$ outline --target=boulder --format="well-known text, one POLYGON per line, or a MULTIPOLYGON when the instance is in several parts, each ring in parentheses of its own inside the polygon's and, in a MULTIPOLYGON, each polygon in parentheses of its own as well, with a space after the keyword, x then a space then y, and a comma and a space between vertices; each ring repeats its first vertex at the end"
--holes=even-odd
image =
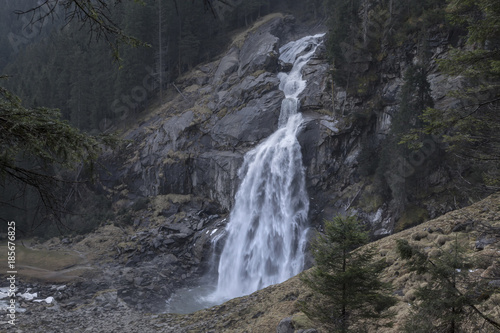
POLYGON ((295 331, 291 316, 282 320, 281 320, 277 327, 276 333, 294 333, 295 331))
POLYGON ((182 234, 186 235, 185 237, 191 236, 194 232, 190 227, 190 225, 188 221, 184 220, 177 223, 169 224, 165 224, 162 229, 166 229, 175 233, 173 234, 182 234))
POLYGON ((478 250, 482 250, 488 245, 496 243, 499 239, 500 238, 497 238, 495 234, 482 233, 478 238, 475 243, 475 248, 478 250))

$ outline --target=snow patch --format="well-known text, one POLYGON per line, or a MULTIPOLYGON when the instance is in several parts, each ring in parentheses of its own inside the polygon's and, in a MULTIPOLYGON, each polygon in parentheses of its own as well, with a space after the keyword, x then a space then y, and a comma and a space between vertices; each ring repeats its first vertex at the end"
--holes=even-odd
POLYGON ((44 299, 33 300, 35 301, 33 302, 46 302, 47 304, 51 304, 54 300, 55 299, 51 296, 48 297, 44 299))

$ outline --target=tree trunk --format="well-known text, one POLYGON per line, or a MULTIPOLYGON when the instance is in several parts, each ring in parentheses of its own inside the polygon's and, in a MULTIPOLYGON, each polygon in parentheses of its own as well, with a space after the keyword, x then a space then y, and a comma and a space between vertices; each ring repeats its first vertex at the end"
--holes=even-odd
MULTIPOLYGON (((347 326, 348 328, 347 321, 347 312, 346 308, 347 298, 347 284, 343 282, 342 289, 342 304, 341 325, 341 331, 343 332, 347 332, 347 326)), ((346 272, 347 260, 347 253, 346 249, 343 249, 343 255, 342 272, 346 272)))

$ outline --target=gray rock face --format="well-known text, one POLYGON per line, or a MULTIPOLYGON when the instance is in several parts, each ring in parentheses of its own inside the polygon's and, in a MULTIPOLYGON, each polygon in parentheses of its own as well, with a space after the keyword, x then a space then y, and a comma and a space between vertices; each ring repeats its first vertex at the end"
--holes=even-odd
POLYGON ((246 74, 250 74, 258 70, 264 70, 272 72, 277 71, 278 59, 278 49, 279 37, 275 36, 276 32, 284 23, 282 18, 278 17, 266 23, 256 31, 250 34, 246 39, 241 49, 240 63, 238 70, 238 74, 240 77, 246 74))
POLYGON ((276 116, 276 107, 277 93, 270 93, 269 99, 265 99, 264 104, 260 100, 251 102, 249 106, 244 107, 240 110, 225 116, 219 121, 215 125, 212 131, 212 137, 218 142, 229 145, 235 146, 242 142, 257 142, 267 137, 275 131, 279 114, 276 116))
POLYGON ((199 155, 195 160, 191 179, 194 187, 201 193, 206 193, 208 197, 212 198, 228 211, 232 206, 236 192, 238 180, 238 170, 243 161, 243 154, 238 152, 222 151, 213 150, 199 155))
POLYGON ((299 96, 301 104, 301 108, 302 112, 309 110, 330 109, 332 104, 331 92, 327 90, 328 83, 331 77, 328 73, 330 66, 326 58, 326 49, 321 45, 317 51, 317 56, 309 61, 307 65, 303 69, 303 78, 307 81, 307 85, 303 92, 299 96))
POLYGON ((276 70, 278 57, 278 43, 279 39, 275 36, 267 32, 263 34, 252 34, 251 37, 247 39, 241 50, 242 54, 240 65, 238 69, 238 74, 240 77, 248 73, 252 73, 259 69, 272 70, 276 70))
MULTIPOLYGON (((182 94, 172 91, 176 95, 136 128, 127 133, 127 139, 134 141, 119 153, 105 159, 111 174, 103 175, 104 184, 123 205, 131 204, 140 197, 173 193, 180 194, 192 194, 215 201, 228 212, 231 208, 239 182, 238 170, 246 153, 276 130, 283 94, 278 88, 277 72, 289 70, 289 64, 278 63, 279 47, 291 40, 320 31, 313 29, 295 29, 295 21, 289 17, 277 16, 250 31, 241 43, 234 43, 219 60, 201 66, 175 82, 182 94), (301 31, 294 36, 292 31, 301 31)), ((299 137, 301 144, 311 206, 310 221, 314 224, 350 208, 355 208, 358 215, 372 226, 372 234, 378 237, 392 232, 399 213, 390 202, 367 207, 362 205, 361 198, 370 196, 368 182, 358 172, 363 143, 370 142, 376 152, 390 131, 393 116, 398 112, 405 72, 408 66, 416 61, 417 52, 406 52, 406 47, 383 50, 388 55, 382 61, 369 56, 356 60, 352 76, 376 75, 378 79, 369 81, 363 88, 363 93, 355 94, 332 81, 331 70, 324 47, 319 47, 314 57, 302 70, 307 86, 299 97, 305 123, 299 137)), ((460 84, 460 79, 450 79, 435 71, 428 74, 436 106, 449 106, 454 103, 445 93, 460 84)), ((444 38, 440 44, 430 50, 432 61, 441 54, 447 43, 444 38)), ((446 205, 429 213, 436 216, 448 210, 446 205)), ((450 180, 449 175, 441 175, 440 179, 450 180)), ((180 232, 177 238, 190 233, 180 232)))
POLYGON ((136 198, 172 193, 181 194, 194 194, 215 200, 228 211, 231 207, 239 180, 237 174, 245 152, 257 144, 276 130, 283 93, 278 89, 279 81, 276 75, 278 68, 277 60, 280 43, 280 36, 290 29, 287 25, 293 24, 293 20, 275 17, 248 34, 241 47, 233 46, 220 60, 210 64, 206 64, 175 83, 182 93, 162 106, 161 110, 128 133, 126 137, 134 142, 118 154, 105 158, 112 175, 103 177, 107 188, 114 189, 118 199, 132 203, 136 198))
POLYGON ((221 60, 214 75, 213 84, 216 85, 222 82, 224 78, 231 74, 237 70, 239 66, 239 49, 233 46, 229 51, 221 60))

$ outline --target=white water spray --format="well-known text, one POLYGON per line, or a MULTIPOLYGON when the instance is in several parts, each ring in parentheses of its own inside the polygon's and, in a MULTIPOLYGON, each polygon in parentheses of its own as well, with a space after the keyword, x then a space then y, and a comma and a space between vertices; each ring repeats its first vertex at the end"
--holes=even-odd
POLYGON ((279 119, 279 129, 245 156, 239 175, 243 180, 237 193, 227 229, 228 236, 219 260, 217 289, 210 298, 222 301, 247 294, 270 285, 282 282, 303 270, 307 228, 306 223, 309 206, 309 202, 305 187, 305 179, 300 145, 296 137, 303 123, 302 115, 298 111, 299 106, 298 95, 304 90, 306 83, 302 78, 301 69, 312 57, 324 34, 301 38, 280 48, 280 59, 286 63, 294 63, 290 73, 279 73, 280 88, 285 94, 279 119))

